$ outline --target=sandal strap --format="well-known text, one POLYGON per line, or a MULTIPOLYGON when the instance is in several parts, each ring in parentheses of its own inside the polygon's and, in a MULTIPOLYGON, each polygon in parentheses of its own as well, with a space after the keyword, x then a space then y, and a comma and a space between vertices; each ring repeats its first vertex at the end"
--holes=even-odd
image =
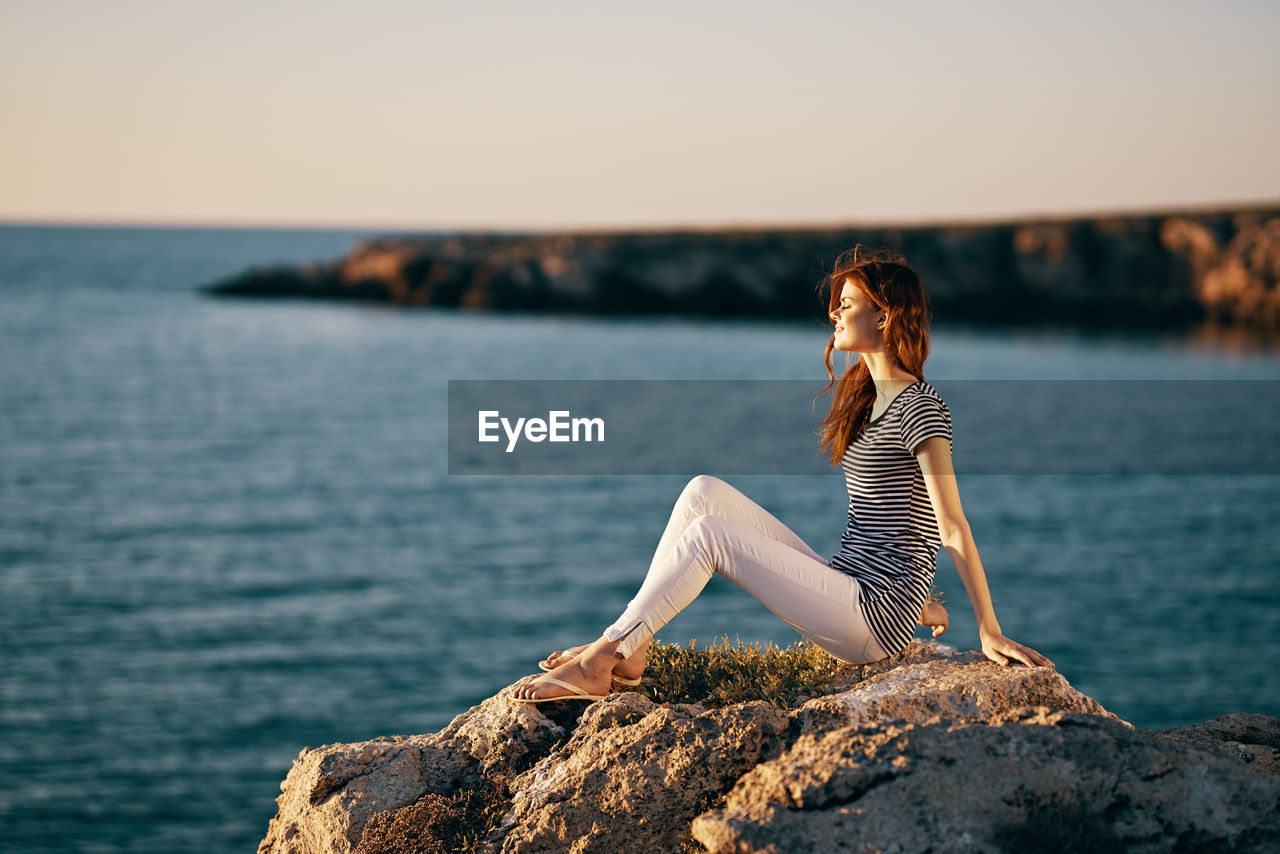
POLYGON ((587 696, 587 692, 577 686, 550 676, 541 676, 535 681, 542 681, 549 682, 562 687, 568 689, 575 694, 582 696, 587 696))

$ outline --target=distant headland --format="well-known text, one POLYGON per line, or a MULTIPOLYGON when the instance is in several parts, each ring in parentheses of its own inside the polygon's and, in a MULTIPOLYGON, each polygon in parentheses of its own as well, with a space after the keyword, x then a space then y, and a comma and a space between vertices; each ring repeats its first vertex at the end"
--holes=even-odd
POLYGON ((318 298, 482 310, 600 314, 667 314, 723 317, 820 318, 826 313, 815 288, 840 252, 858 244, 900 249, 923 275, 937 319, 968 324, 1174 329, 1211 325, 1275 335, 1280 329, 1280 201, 1272 205, 1067 218, 905 226, 858 226, 512 233, 471 232, 446 235, 392 236, 361 242, 345 258, 296 266, 257 267, 202 289, 218 296, 318 298))

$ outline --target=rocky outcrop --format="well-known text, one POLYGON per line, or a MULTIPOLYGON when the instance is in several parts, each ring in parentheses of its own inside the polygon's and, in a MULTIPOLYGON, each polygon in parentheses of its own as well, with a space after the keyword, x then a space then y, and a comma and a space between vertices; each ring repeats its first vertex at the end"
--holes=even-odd
MULTIPOLYGON (((366 822, 375 815, 408 807, 426 795, 447 795, 484 786, 489 779, 523 772, 568 738, 569 730, 556 720, 509 702, 503 692, 470 709, 437 734, 385 737, 358 744, 336 744, 301 750, 281 788, 277 812, 259 849, 262 854, 313 854, 354 851, 360 842, 366 822)), ((566 710, 557 710, 564 724, 573 722, 566 710)))
POLYGON ((296 759, 277 801, 279 809, 259 850, 263 852, 350 852, 359 844, 365 824, 373 814, 409 805, 425 794, 453 791, 478 785, 475 763, 459 752, 437 747, 430 735, 410 738, 384 738, 360 744, 335 744, 316 750, 304 748, 296 759))
MULTIPOLYGON (((788 716, 760 701, 707 711, 694 706, 666 706, 649 709, 639 721, 626 727, 595 728, 546 759, 514 784, 515 795, 502 845, 503 851, 676 851, 681 838, 688 835, 689 822, 758 763, 777 755, 787 742, 788 716)), ((606 707, 600 713, 611 716, 616 712, 606 707)))
POLYGON ((968 726, 951 721, 842 729, 803 737, 778 759, 755 768, 735 785, 723 808, 697 817, 693 824, 693 836, 711 851, 883 851, 926 852, 1079 851, 1271 850, 1280 839, 1280 788, 1272 778, 1243 770, 1239 763, 1195 748, 1135 732, 1114 721, 1082 714, 1038 711, 1021 722, 1006 720, 1003 725, 968 726))
POLYGON ((953 656, 929 655, 929 648, 921 644, 907 648, 900 656, 919 659, 861 680, 847 690, 809 701, 793 713, 804 732, 825 731, 836 726, 868 724, 892 720, 921 723, 943 718, 976 723, 999 721, 1029 705, 1115 718, 1094 700, 1074 690, 1056 670, 1041 668, 993 668, 982 653, 975 651, 953 656))
POLYGON ((442 236, 389 237, 359 244, 342 260, 301 266, 256 269, 208 287, 213 294, 274 297, 294 296, 482 309, 640 314, 741 315, 812 318, 825 315, 814 288, 840 252, 858 243, 900 249, 922 272, 937 314, 951 321, 1129 327, 1173 327, 1203 323, 1268 331, 1280 330, 1280 205, 1247 209, 937 226, 547 234, 468 233, 442 236))
POLYGON ((1153 731, 1156 735, 1210 749, 1237 760, 1280 780, 1280 720, 1257 714, 1228 713, 1203 722, 1187 726, 1153 731))
POLYGON ((998 667, 977 653, 951 654, 946 647, 916 642, 892 658, 864 667, 844 666, 812 695, 782 709, 758 700, 713 709, 699 704, 656 705, 640 693, 619 693, 599 702, 526 707, 507 702, 507 689, 459 716, 440 733, 304 749, 289 773, 259 854, 444 851, 449 843, 488 852, 745 851, 842 850, 1165 850, 1217 846, 1225 850, 1265 850, 1280 842, 1280 783, 1273 775, 1278 721, 1260 716, 1230 716, 1179 730, 1137 731, 1073 688, 1052 668, 998 667), (495 820, 449 842, 438 837, 440 806, 470 801, 472 792, 486 798, 495 820))

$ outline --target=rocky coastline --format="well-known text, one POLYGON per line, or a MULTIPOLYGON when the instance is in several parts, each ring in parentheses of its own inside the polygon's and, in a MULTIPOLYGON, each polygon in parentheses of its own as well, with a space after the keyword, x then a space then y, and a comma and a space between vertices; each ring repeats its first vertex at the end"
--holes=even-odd
POLYGON ((814 318, 824 314, 815 287, 841 251, 858 244, 901 249, 922 272, 937 316, 953 323, 1166 329, 1211 327, 1271 334, 1280 332, 1280 202, 1273 205, 1226 209, 947 225, 549 233, 473 233, 390 236, 359 243, 343 258, 297 266, 255 268, 202 289, 216 296, 318 298, 477 310, 603 314, 658 314, 814 318))
POLYGON ((999 667, 976 651, 960 653, 933 642, 915 641, 899 654, 867 666, 841 665, 813 691, 781 705, 758 700, 719 706, 705 702, 657 704, 638 691, 618 692, 601 701, 530 707, 508 703, 507 688, 465 712, 438 733, 302 749, 289 772, 258 854, 380 854, 466 850, 511 854, 518 852, 1057 851, 1271 851, 1280 846, 1280 720, 1261 715, 1230 713, 1190 727, 1138 731, 1077 690, 1052 668, 999 667))

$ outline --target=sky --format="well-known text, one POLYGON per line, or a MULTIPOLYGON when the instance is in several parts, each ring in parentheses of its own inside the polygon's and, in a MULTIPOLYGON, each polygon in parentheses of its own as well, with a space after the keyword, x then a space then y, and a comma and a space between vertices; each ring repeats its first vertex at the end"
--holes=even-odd
POLYGON ((540 229, 936 222, 1200 207, 1280 200, 1280 4, 1270 0, 1203 2, 875 2, 624 2, 335 0, 0 0, 0 221, 386 228, 540 229))

